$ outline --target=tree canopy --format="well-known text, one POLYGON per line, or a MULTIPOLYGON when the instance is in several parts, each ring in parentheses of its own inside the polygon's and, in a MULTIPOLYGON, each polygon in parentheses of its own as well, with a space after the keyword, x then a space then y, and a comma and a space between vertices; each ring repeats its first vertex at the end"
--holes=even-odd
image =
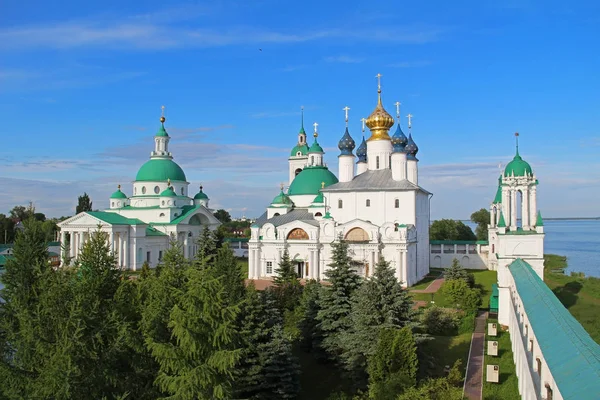
POLYGON ((449 219, 440 219, 442 220, 437 220, 432 223, 429 230, 430 234, 430 240, 477 240, 477 238, 469 226, 466 225, 461 221, 449 219))
POLYGON ((471 214, 470 218, 472 222, 476 223, 477 225, 475 233, 478 240, 488 240, 488 225, 490 222, 490 211, 484 208, 481 209, 471 214))
POLYGON ((77 204, 75 213, 78 214, 82 212, 88 211, 92 211, 92 202, 90 198, 87 193, 84 193, 84 194, 78 197, 78 204, 77 204))
POLYGON ((227 223, 231 222, 231 216, 229 212, 224 209, 218 209, 212 214, 222 223, 227 223))

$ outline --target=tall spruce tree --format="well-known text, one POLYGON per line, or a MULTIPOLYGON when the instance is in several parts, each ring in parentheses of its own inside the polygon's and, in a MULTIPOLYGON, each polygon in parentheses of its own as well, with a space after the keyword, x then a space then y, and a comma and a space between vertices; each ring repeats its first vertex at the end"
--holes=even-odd
POLYGON ((227 244, 223 244, 218 250, 214 263, 214 275, 219 278, 225 288, 227 295, 227 301, 233 305, 238 305, 243 300, 245 293, 244 277, 237 259, 232 251, 227 244))
POLYGON ((273 333, 269 341, 260 347, 261 353, 263 386, 259 398, 264 399, 296 399, 300 388, 299 375, 300 377, 300 368, 297 360, 292 353, 292 346, 290 342, 285 336, 283 331, 283 327, 279 324, 274 327, 273 333))
POLYGON ((319 328, 323 335, 322 346, 334 359, 338 358, 341 352, 339 341, 339 334, 350 329, 351 323, 350 317, 352 305, 351 298, 354 293, 361 285, 361 279, 352 268, 351 263, 351 259, 348 253, 348 245, 346 241, 341 240, 332 244, 332 263, 328 265, 331 267, 325 273, 325 274, 331 286, 324 287, 324 292, 320 302, 320 309, 317 315, 317 319, 319 322, 319 328))
POLYGON ((294 270, 294 268, 290 258, 288 248, 285 249, 278 267, 275 271, 276 276, 273 281, 274 285, 281 286, 287 283, 297 282, 298 276, 294 270))
POLYGON ((199 268, 206 268, 207 266, 212 264, 217 253, 216 241, 214 236, 206 224, 196 242, 198 248, 195 259, 194 265, 199 268))
POLYGON ((343 359, 345 368, 353 375, 354 381, 360 388, 366 385, 366 369, 368 356, 374 355, 377 343, 371 339, 377 335, 380 330, 386 328, 401 328, 408 325, 412 326, 416 319, 416 314, 412 307, 413 303, 407 290, 403 289, 396 277, 388 262, 381 257, 371 278, 367 279, 355 293, 352 300, 352 311, 350 319, 350 327, 339 335, 340 346, 344 349, 341 358, 343 359))
POLYGON ((310 352, 312 351, 319 352, 322 339, 322 335, 317 317, 320 309, 320 296, 322 292, 322 287, 320 283, 315 280, 311 280, 305 283, 299 305, 295 311, 298 315, 299 324, 299 329, 301 333, 301 340, 300 344, 304 350, 310 352))
POLYGON ((237 347, 239 339, 236 327, 236 322, 240 310, 238 306, 229 304, 225 286, 212 269, 185 268, 186 282, 177 302, 169 313, 168 328, 170 337, 168 342, 147 341, 148 347, 160 366, 156 384, 166 394, 178 399, 232 399, 232 378, 235 367, 241 357, 241 349, 237 347))
POLYGON ((83 195, 78 197, 78 203, 76 207, 76 214, 78 214, 81 212, 88 211, 92 211, 92 202, 88 194, 84 193, 83 195))
POLYGON ((277 298, 280 309, 284 315, 287 313, 286 319, 293 319, 291 313, 297 306, 302 292, 302 288, 298 276, 294 270, 294 267, 290 259, 288 250, 285 249, 279 266, 275 271, 276 275, 273 281, 274 284, 271 289, 277 298))

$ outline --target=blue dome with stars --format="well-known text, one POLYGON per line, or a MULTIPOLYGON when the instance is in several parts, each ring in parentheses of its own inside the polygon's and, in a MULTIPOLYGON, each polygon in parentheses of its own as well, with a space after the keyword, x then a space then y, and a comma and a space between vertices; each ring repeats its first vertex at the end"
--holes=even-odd
POLYGON ((358 158, 358 163, 363 162, 367 162, 367 145, 364 137, 363 135, 363 139, 356 152, 356 154, 358 158))
POLYGON ((400 152, 404 152, 405 151, 405 147, 408 143, 408 139, 405 135, 401 129, 400 124, 398 124, 397 129, 395 133, 391 138, 391 142, 393 146, 393 152, 395 153, 400 152))
POLYGON ((352 152, 354 150, 355 146, 355 142, 350 135, 347 126, 344 134, 338 144, 338 148, 340 149, 341 153, 340 155, 353 155, 352 152))
POLYGON ((418 160, 416 159, 416 155, 418 152, 418 147, 414 141, 411 134, 409 134, 408 140, 406 145, 405 148, 405 152, 408 154, 407 159, 412 160, 418 160))

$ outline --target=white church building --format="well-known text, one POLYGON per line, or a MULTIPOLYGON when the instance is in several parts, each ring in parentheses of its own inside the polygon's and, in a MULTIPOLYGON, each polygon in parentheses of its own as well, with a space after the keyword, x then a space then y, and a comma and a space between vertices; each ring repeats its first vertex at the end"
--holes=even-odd
MULTIPOLYGON (((396 103, 398 120, 395 132, 391 137, 389 131, 395 124, 394 118, 384 109, 379 84, 377 104, 370 116, 362 121, 370 131, 370 136, 359 145, 354 154, 356 144, 348 129, 348 107, 346 107, 346 128, 338 144, 339 178, 331 172, 323 160, 324 152, 318 141, 318 123, 314 124, 313 142, 309 146, 303 124, 289 158, 289 185, 286 190, 282 187, 262 216, 252 225, 249 246, 249 279, 272 278, 286 249, 297 268, 299 276, 306 279, 325 279, 324 274, 331 262, 332 243, 341 239, 349 242, 350 254, 361 276, 371 276, 381 256, 389 261, 399 280, 410 287, 429 272, 429 199, 432 194, 418 185, 418 149, 410 133, 408 137, 402 131, 399 120, 399 103, 396 103)), ((409 116, 409 132, 412 123, 409 116)))
POLYGON ((175 239, 181 243, 185 258, 193 258, 196 252, 195 241, 206 225, 214 229, 220 224, 209 208, 209 198, 203 191, 202 185, 193 197, 188 194, 189 183, 183 170, 174 160, 168 147, 170 138, 164 126, 165 119, 164 114, 160 119, 161 125, 154 137, 154 150, 150 154, 150 159, 141 166, 132 185, 132 195, 128 196, 121 190, 121 186, 109 197, 110 208, 103 211, 92 211, 82 212, 58 224, 61 234, 61 243, 68 243, 68 258, 77 259, 85 242, 93 232, 99 229, 108 234, 110 245, 116 256, 117 264, 120 268, 136 270, 146 261, 153 268, 159 263, 171 240, 175 239))

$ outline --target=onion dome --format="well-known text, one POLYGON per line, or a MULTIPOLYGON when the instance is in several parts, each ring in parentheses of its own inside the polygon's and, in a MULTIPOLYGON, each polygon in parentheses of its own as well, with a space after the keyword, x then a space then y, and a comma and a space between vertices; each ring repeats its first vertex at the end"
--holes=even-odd
POLYGON ((172 186, 170 186, 162 192, 160 193, 160 197, 177 197, 177 195, 174 191, 172 186))
POLYGON ((281 206, 282 205, 293 205, 293 203, 289 196, 284 193, 282 188, 279 194, 275 197, 271 203, 271 205, 277 205, 281 206))
MULTIPOLYGON (((390 128, 394 125, 394 118, 383 108, 381 97, 381 87, 379 83, 378 88, 378 102, 376 108, 366 120, 366 125, 371 131, 371 137, 367 140, 390 140, 388 132, 390 128)), ((378 79, 382 76, 378 73, 378 79)))
POLYGON ((175 181, 179 181, 186 182, 186 177, 184 172, 180 166, 171 159, 159 158, 149 160, 141 166, 136 176, 136 181, 165 181, 170 178, 175 181))
POLYGON ((200 186, 200 191, 194 196, 194 200, 207 200, 209 199, 207 195, 203 192, 203 186, 200 186))
POLYGON ((504 176, 512 176, 519 177, 528 176, 532 176, 533 172, 531 166, 527 162, 523 160, 519 154, 517 146, 516 154, 512 161, 508 163, 506 167, 505 166, 504 176))
POLYGON ((364 137, 363 135, 363 139, 356 152, 356 154, 358 158, 358 163, 363 162, 367 162, 367 145, 364 137))
POLYGON ((355 142, 351 136, 350 135, 348 130, 347 126, 345 132, 338 144, 338 148, 340 149, 341 153, 340 155, 353 155, 352 152, 354 150, 355 146, 355 142))
POLYGON ((308 153, 324 153, 324 151, 322 147, 318 144, 317 140, 317 136, 315 133, 314 137, 315 137, 313 144, 310 147, 308 151, 308 153))
POLYGON ((408 155, 407 159, 416 160, 416 155, 418 152, 418 147, 412 138, 412 134, 409 134, 408 140, 406 145, 405 147, 405 151, 408 155))
POLYGON ((324 166, 310 166, 304 168, 293 180, 288 190, 288 195, 292 196, 295 195, 318 195, 321 189, 322 188, 333 184, 338 183, 338 178, 324 166))
POLYGON ((392 136, 391 140, 393 147, 393 152, 395 153, 400 152, 404 152, 405 151, 405 147, 408 143, 408 139, 405 135, 401 129, 400 124, 399 125, 398 123, 396 133, 392 136))
POLYGON ((121 190, 121 185, 118 185, 118 190, 111 194, 110 199, 127 199, 127 197, 121 190))

